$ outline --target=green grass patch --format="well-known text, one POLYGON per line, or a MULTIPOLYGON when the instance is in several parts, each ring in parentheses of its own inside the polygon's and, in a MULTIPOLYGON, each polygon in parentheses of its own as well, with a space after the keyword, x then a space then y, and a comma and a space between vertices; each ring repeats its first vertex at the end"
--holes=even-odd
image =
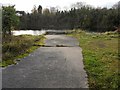
POLYGON ((42 45, 44 45, 44 39, 45 39, 44 35, 37 36, 27 35, 21 35, 19 36, 8 36, 10 37, 3 38, 2 49, 2 62, 0 62, 0 66, 4 67, 12 64, 16 64, 16 60, 20 58, 22 58, 26 56, 33 51, 42 45))
POLYGON ((87 72, 88 76, 89 84, 89 86, 91 89, 94 88, 97 90, 101 90, 103 88, 107 88, 111 89, 114 88, 118 88, 120 84, 120 73, 118 69, 120 66, 117 65, 120 65, 119 55, 120 55, 118 52, 118 37, 119 37, 118 33, 114 32, 98 33, 92 33, 79 30, 76 30, 72 33, 67 35, 75 37, 79 40, 80 44, 80 48, 81 46, 83 50, 83 55, 85 68, 87 72))

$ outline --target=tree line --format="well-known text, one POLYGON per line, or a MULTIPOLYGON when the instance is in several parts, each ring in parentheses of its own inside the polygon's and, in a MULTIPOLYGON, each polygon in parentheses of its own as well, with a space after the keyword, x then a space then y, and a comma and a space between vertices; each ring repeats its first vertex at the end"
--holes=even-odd
POLYGON ((11 30, 14 30, 16 27, 17 29, 17 27, 19 23, 19 18, 16 14, 16 10, 15 10, 14 6, 2 6, 2 33, 3 35, 1 36, 5 36, 3 37, 10 35, 11 35, 11 30))
POLYGON ((10 31, 14 26, 14 29, 32 30, 50 29, 59 30, 80 29, 84 29, 84 30, 101 32, 114 30, 118 27, 120 26, 120 16, 119 18, 120 12, 120 2, 117 3, 112 7, 108 9, 109 8, 95 8, 89 5, 85 4, 81 2, 77 2, 76 4, 73 4, 70 10, 64 10, 62 11, 57 8, 54 7, 43 9, 41 5, 37 6, 39 7, 34 6, 31 13, 27 13, 23 11, 15 11, 14 6, 11 6, 7 7, 3 6, 3 30, 5 34, 8 30, 10 34, 11 33, 10 31))

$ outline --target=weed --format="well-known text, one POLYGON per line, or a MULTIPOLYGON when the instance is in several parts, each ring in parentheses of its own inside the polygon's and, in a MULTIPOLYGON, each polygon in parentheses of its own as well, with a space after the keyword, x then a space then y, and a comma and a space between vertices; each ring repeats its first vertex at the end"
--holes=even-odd
POLYGON ((4 67, 12 64, 16 64, 15 61, 16 59, 25 57, 26 56, 31 52, 38 48, 39 47, 41 46, 33 46, 36 45, 44 45, 44 41, 45 37, 42 35, 38 36, 26 35, 21 35, 19 36, 15 36, 3 38, 2 54, 2 63, 1 61, 0 66, 4 67), (11 38, 9 41, 8 38, 11 38))
POLYGON ((118 80, 119 82, 120 80, 120 75, 118 71, 119 66, 117 65, 120 64, 120 63, 118 55, 118 33, 114 32, 96 33, 91 33, 79 30, 77 31, 78 30, 74 31, 70 34, 67 34, 74 37, 76 37, 79 41, 81 48, 82 46, 83 51, 83 55, 85 68, 87 72, 88 75, 89 85, 90 88, 95 88, 96 90, 104 88, 110 88, 108 89, 114 88, 118 88, 119 86, 118 80))

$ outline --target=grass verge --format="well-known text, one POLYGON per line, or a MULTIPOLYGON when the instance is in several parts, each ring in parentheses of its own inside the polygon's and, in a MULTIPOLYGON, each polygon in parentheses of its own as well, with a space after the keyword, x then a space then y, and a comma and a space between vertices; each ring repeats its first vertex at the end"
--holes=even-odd
POLYGON ((103 88, 107 88, 111 89, 120 87, 120 73, 118 68, 120 67, 120 61, 119 59, 120 53, 118 53, 118 39, 119 35, 118 34, 114 32, 96 33, 89 33, 84 31, 78 30, 76 30, 72 32, 74 33, 68 34, 69 35, 75 37, 79 40, 80 44, 80 48, 81 46, 83 50, 83 56, 84 60, 85 70, 86 70, 88 75, 89 85, 90 89, 95 88, 97 90, 101 90, 103 88))
POLYGON ((2 50, 2 62, 0 62, 0 66, 3 67, 5 67, 12 64, 16 64, 16 61, 19 61, 19 58, 22 58, 26 56, 33 51, 39 47, 43 45, 44 45, 44 39, 45 39, 44 35, 37 36, 27 35, 22 35, 18 36, 12 36, 4 38, 3 37, 2 50))

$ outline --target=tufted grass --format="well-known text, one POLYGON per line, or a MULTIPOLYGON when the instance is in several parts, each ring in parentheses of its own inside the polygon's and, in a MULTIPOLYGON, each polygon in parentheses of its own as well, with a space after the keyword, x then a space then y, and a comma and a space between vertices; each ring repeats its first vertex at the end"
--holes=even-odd
POLYGON ((118 53, 118 39, 119 37, 118 33, 114 32, 96 33, 87 32, 80 30, 74 30, 73 33, 67 35, 69 35, 75 37, 79 40, 80 44, 79 44, 83 51, 83 56, 84 60, 85 70, 86 70, 88 75, 89 85, 90 89, 95 88, 97 90, 103 90, 101 89, 106 88, 111 89, 120 87, 120 72, 118 68, 120 68, 120 61, 119 59, 120 53, 118 53))
POLYGON ((16 60, 20 58, 22 58, 26 56, 33 51, 39 47, 41 47, 38 45, 44 45, 44 41, 45 37, 42 35, 38 36, 26 35, 21 35, 19 36, 11 36, 4 38, 3 37, 2 50, 2 62, 0 62, 0 66, 5 67, 12 64, 16 64, 16 60))

